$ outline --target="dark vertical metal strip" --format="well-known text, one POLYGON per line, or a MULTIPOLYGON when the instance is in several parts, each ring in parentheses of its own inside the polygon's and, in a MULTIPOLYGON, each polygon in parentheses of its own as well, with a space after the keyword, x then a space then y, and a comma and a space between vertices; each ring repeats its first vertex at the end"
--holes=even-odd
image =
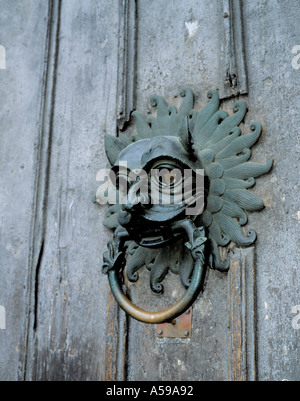
POLYGON ((243 16, 241 0, 223 0, 223 11, 224 31, 222 48, 221 53, 221 66, 223 66, 220 87, 220 98, 223 99, 246 94, 248 93, 248 84, 244 38, 243 16))
POLYGON ((121 132, 125 129, 127 124, 130 120, 131 113, 135 110, 136 104, 136 82, 137 38, 137 0, 120 0, 119 5, 119 47, 118 70, 118 84, 117 115, 117 127, 121 132))

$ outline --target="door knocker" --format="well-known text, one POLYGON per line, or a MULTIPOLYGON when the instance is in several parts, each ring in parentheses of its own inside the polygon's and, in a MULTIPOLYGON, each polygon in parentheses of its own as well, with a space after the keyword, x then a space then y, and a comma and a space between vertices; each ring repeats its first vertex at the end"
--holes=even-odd
MULTIPOLYGON (((106 153, 111 166, 110 181, 116 192, 116 201, 109 209, 104 225, 114 231, 114 240, 108 244, 108 250, 104 255, 103 273, 107 274, 113 294, 120 307, 132 317, 142 322, 155 324, 169 322, 181 315, 193 304, 203 287, 207 267, 223 272, 229 271, 229 260, 221 258, 220 247, 227 247, 231 241, 240 246, 251 246, 256 240, 256 234, 253 230, 246 233, 243 228, 247 223, 247 212, 263 210, 263 201, 247 189, 254 186, 256 178, 271 171, 273 160, 263 164, 250 162, 251 148, 259 139, 263 127, 257 122, 251 122, 251 132, 243 135, 239 126, 243 121, 247 112, 246 104, 240 100, 235 103, 232 116, 220 109, 219 93, 215 90, 208 91, 209 102, 200 113, 194 110, 194 95, 191 89, 183 88, 180 94, 183 100, 178 110, 173 106, 169 106, 162 97, 154 96, 151 100, 151 106, 156 109, 156 115, 148 119, 139 112, 133 113, 138 133, 130 138, 121 133, 119 137, 105 136, 106 153), (163 293, 163 281, 169 270, 180 276, 182 283, 187 289, 185 295, 172 307, 162 312, 146 312, 134 306, 121 290, 125 270, 129 281, 136 282, 139 278, 138 271, 144 266, 150 271, 150 288, 156 293, 163 293), (189 181, 187 197, 177 199, 178 189, 186 186, 189 181), (163 190, 168 190, 171 197, 167 203, 163 201, 163 190), (195 184, 203 182, 202 189, 195 184), (190 172, 187 179, 186 172, 190 172)), ((98 190, 96 198, 103 205, 102 194, 98 190)))

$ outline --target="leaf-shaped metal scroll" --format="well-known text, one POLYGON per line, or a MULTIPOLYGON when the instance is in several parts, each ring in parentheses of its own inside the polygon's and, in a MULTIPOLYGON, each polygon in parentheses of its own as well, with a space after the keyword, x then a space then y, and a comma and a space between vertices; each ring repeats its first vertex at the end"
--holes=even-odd
POLYGON ((179 274, 183 285, 187 288, 189 285, 189 280, 193 271, 193 263, 190 254, 181 240, 172 246, 169 246, 163 249, 148 249, 146 252, 144 248, 135 245, 135 249, 131 252, 131 256, 127 264, 127 277, 129 281, 136 282, 139 278, 138 272, 142 267, 146 267, 150 272, 150 282, 152 291, 156 293, 163 293, 164 288, 161 284, 170 270, 175 274, 179 274))

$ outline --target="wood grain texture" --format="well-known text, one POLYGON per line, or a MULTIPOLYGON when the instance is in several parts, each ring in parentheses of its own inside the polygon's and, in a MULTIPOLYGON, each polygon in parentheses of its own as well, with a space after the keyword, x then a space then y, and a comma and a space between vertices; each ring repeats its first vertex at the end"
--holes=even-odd
POLYGON ((96 178, 98 170, 106 167, 103 145, 105 132, 115 134, 116 92, 118 28, 118 13, 116 7, 113 12, 109 4, 102 2, 96 4, 92 0, 73 4, 62 1, 59 16, 53 21, 57 23, 58 31, 56 37, 58 43, 55 72, 55 90, 52 102, 51 146, 47 190, 47 207, 44 211, 46 224, 42 257, 40 257, 38 279, 36 283, 34 316, 28 352, 27 380, 98 380, 105 379, 105 345, 107 297, 107 282, 101 274, 101 261, 108 234, 102 226, 105 209, 95 206, 92 201, 98 185, 96 178))
POLYGON ((119 309, 112 294, 109 292, 108 299, 107 309, 106 324, 106 334, 105 357, 105 381, 116 381, 117 379, 118 348, 119 331, 118 330, 118 321, 119 317, 118 315, 119 309))
POLYGON ((221 56, 220 63, 221 66, 220 71, 221 76, 220 89, 220 98, 224 99, 240 95, 244 95, 248 93, 248 80, 244 39, 243 10, 243 2, 240 0, 223 0, 223 20, 224 32, 220 55, 221 56))
POLYGON ((250 215, 249 226, 257 229, 258 239, 256 244, 257 290, 257 338, 258 380, 263 381, 300 380, 299 366, 300 354, 299 342, 300 332, 293 329, 291 322, 293 318, 291 311, 294 306, 299 304, 300 273, 299 264, 299 251, 300 225, 296 216, 299 209, 299 199, 297 195, 300 189, 299 176, 299 157, 300 145, 298 132, 300 132, 299 107, 299 71, 295 71, 291 65, 293 55, 291 51, 296 38, 300 33, 300 27, 295 17, 300 11, 300 3, 291 1, 270 3, 256 0, 244 2, 244 28, 247 53, 249 81, 249 96, 247 101, 251 108, 248 121, 262 118, 264 130, 264 134, 254 153, 256 161, 269 156, 275 159, 275 167, 270 175, 262 178, 253 191, 263 199, 266 207, 262 213, 250 215), (268 35, 268 26, 272 26, 273 35, 268 35), (276 46, 274 46, 274 37, 277 37, 276 46))
POLYGON ((242 249, 234 248, 231 252, 231 267, 228 276, 228 294, 227 305, 229 335, 228 337, 229 355, 228 364, 229 380, 234 381, 256 381, 257 377, 256 344, 256 327, 255 306, 256 302, 255 295, 255 247, 247 249, 242 249))
POLYGON ((37 186, 39 173, 40 155, 43 139, 43 120, 47 74, 47 64, 49 25, 48 25, 50 9, 47 2, 30 0, 25 3, 17 0, 13 2, 1 0, 0 5, 1 43, 6 49, 6 70, 0 70, 0 181, 1 185, 0 196, 0 304, 6 308, 7 325, 6 330, 0 332, 0 380, 12 380, 23 379, 26 366, 28 316, 34 309, 32 284, 31 278, 38 263, 42 241, 40 234, 32 241, 33 226, 35 219, 38 225, 36 233, 40 230, 41 221, 36 220, 37 186), (33 257, 33 246, 35 249, 33 257))
MULTIPOLYGON (((6 307, 6 330, 0 330, 0 380, 125 380, 257 380, 266 381, 299 380, 299 331, 292 326, 293 308, 299 304, 299 183, 299 72, 292 68, 292 47, 298 44, 300 2, 291 1, 243 0, 243 27, 249 89, 247 101, 250 107, 244 127, 249 128, 251 120, 263 121, 264 133, 252 155, 258 163, 274 157, 276 164, 271 176, 263 177, 253 191, 264 200, 266 208, 262 213, 250 215, 249 226, 259 232, 256 247, 256 308, 252 304, 251 252, 238 250, 228 277, 213 271, 208 271, 205 292, 194 305, 193 335, 190 340, 156 339, 154 327, 130 321, 128 326, 109 294, 107 280, 99 271, 109 232, 101 227, 105 211, 94 206, 91 202, 98 186, 95 179, 98 170, 106 165, 103 140, 105 132, 116 136, 117 92, 119 43, 119 1, 89 0, 75 2, 0 0, 1 44, 6 47, 7 69, 0 71, 0 279, 0 304, 6 307), (61 3, 59 27, 56 7, 61 3), (256 330, 251 325, 256 310, 256 330), (256 342, 257 361, 253 350, 256 342)), ((224 3, 218 0, 140 1, 138 7, 137 69, 136 107, 145 114, 150 112, 149 99, 156 92, 178 107, 180 87, 190 86, 196 94, 196 109, 207 104, 206 92, 211 88, 222 90, 228 63, 222 62, 221 45, 224 40, 224 3)), ((181 286, 171 274, 167 279, 165 297, 149 296, 149 277, 145 271, 138 285, 129 285, 129 294, 136 304, 158 309, 181 296, 181 286)), ((234 99, 225 98, 224 109, 231 111, 234 99)), ((129 122, 128 132, 135 132, 135 127, 129 122)))
POLYGON ((60 26, 60 20, 61 0, 51 0, 48 4, 48 23, 47 40, 45 44, 46 49, 45 72, 45 82, 43 104, 43 109, 41 117, 41 129, 40 138, 37 156, 35 185, 34 192, 34 212, 32 217, 30 238, 29 259, 27 305, 29 305, 28 316, 28 320, 25 326, 24 341, 24 347, 27 351, 24 357, 23 379, 27 380, 28 374, 28 362, 35 356, 32 354, 33 348, 32 346, 38 318, 39 279, 40 267, 42 262, 44 249, 44 243, 46 231, 46 216, 49 176, 49 170, 51 154, 53 119, 53 110, 56 86, 56 75, 58 48, 58 37, 60 26))
POLYGON ((137 0, 119 0, 119 25, 118 74, 117 125, 119 130, 124 130, 129 122, 131 117, 131 113, 135 110, 136 104, 136 77, 137 71, 136 67, 137 53, 137 0))
POLYGON ((109 292, 108 297, 106 321, 106 335, 105 358, 105 381, 127 381, 128 346, 129 317, 119 308, 111 292, 109 292))

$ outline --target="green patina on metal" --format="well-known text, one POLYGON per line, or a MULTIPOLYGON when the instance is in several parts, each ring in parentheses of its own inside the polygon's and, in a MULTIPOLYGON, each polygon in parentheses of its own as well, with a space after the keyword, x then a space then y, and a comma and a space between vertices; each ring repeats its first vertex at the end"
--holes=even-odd
MULTIPOLYGON (((159 205, 148 207, 137 204, 115 205, 109 208, 104 225, 115 231, 115 241, 109 244, 109 250, 104 256, 104 273, 114 272, 110 278, 111 288, 118 287, 116 280, 116 271, 122 272, 125 267, 125 253, 128 259, 126 270, 128 279, 134 283, 139 279, 138 272, 144 265, 150 272, 150 283, 153 291, 160 294, 163 290, 162 283, 169 270, 179 275, 184 286, 188 289, 193 281, 197 265, 201 279, 195 287, 197 293, 202 288, 206 266, 224 272, 229 270, 229 259, 223 260, 220 254, 220 247, 227 247, 232 241, 240 246, 251 246, 257 239, 256 233, 250 230, 246 235, 243 228, 247 223, 247 212, 263 210, 264 204, 256 195, 248 190, 255 185, 255 178, 269 172, 273 164, 272 159, 265 164, 250 162, 251 148, 258 140, 262 132, 262 126, 257 122, 251 122, 251 132, 244 135, 239 127, 247 114, 247 105, 240 100, 235 103, 232 115, 220 109, 220 102, 218 93, 215 89, 208 92, 209 103, 199 113, 194 108, 194 95, 191 89, 183 88, 180 94, 183 100, 178 110, 173 106, 169 106, 161 96, 152 96, 150 103, 157 111, 156 115, 149 118, 138 112, 133 113, 138 133, 130 138, 122 134, 118 137, 106 136, 105 141, 107 156, 113 169, 117 171, 120 167, 120 161, 126 160, 129 169, 146 169, 154 165, 170 164, 170 168, 189 169, 193 170, 204 169, 206 179, 205 208, 201 215, 188 219, 185 214, 186 205, 159 205), (148 238, 159 237, 155 241, 148 238)), ((153 313, 152 318, 132 316, 139 320, 153 323, 153 313)), ((187 309, 194 298, 193 295, 187 303, 183 303, 187 309)), ((119 303, 124 303, 120 298, 115 295, 119 303)), ((131 307, 126 311, 132 315, 131 307)))

